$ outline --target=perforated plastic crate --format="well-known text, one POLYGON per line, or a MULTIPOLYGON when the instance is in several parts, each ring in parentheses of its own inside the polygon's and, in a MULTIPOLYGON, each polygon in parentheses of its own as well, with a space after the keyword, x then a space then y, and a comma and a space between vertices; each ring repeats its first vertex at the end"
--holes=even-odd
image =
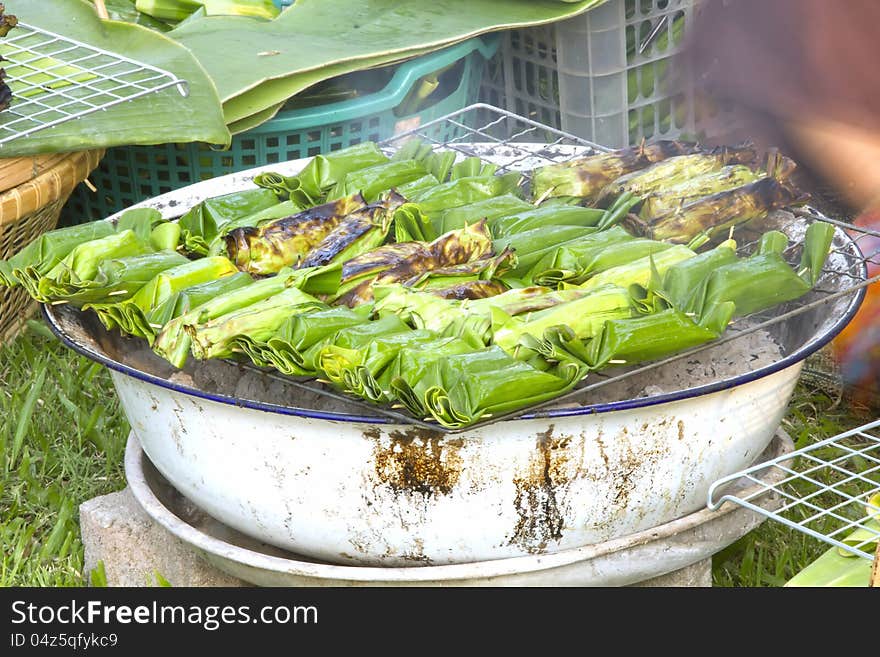
MULTIPOLYGON (((328 152, 369 140, 383 140, 478 101, 484 63, 496 53, 500 39, 499 35, 485 35, 398 64, 389 82, 379 91, 348 100, 311 107, 280 111, 274 118, 257 127, 234 136, 229 149, 220 150, 204 143, 169 143, 150 146, 127 146, 108 149, 102 163, 88 178, 97 192, 82 184, 75 189, 62 213, 61 223, 68 225, 103 218, 141 201, 195 182, 254 167, 328 152), (420 109, 407 113, 404 102, 423 77, 440 72, 449 78, 451 91, 442 92, 442 84, 420 109)), ((439 141, 451 141, 457 134, 434 134, 439 141)), ((450 123, 437 128, 450 130, 450 123)))
POLYGON ((682 84, 687 76, 678 76, 676 54, 681 50, 685 34, 699 8, 699 0, 610 0, 573 18, 553 24, 505 32, 498 54, 489 65, 483 81, 482 94, 484 101, 608 147, 619 147, 637 143, 643 138, 706 137, 716 123, 713 117, 701 112, 690 89, 682 84))

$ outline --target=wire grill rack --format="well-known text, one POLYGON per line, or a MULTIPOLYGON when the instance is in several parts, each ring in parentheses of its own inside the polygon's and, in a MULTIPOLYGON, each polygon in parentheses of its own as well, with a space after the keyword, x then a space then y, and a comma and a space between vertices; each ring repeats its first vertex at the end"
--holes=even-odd
MULTIPOLYGON (((591 403, 591 393, 607 385, 649 374, 652 370, 762 330, 784 337, 789 330, 801 330, 796 346, 781 344, 783 359, 796 350, 805 359, 804 344, 816 351, 825 343, 816 338, 816 326, 798 326, 806 312, 813 320, 834 321, 834 315, 854 312, 860 303, 866 287, 880 279, 880 275, 869 275, 869 270, 880 267, 880 233, 827 217, 814 208, 807 207, 778 217, 773 227, 786 233, 790 237, 786 258, 793 266, 799 261, 806 227, 813 220, 829 221, 838 228, 823 275, 814 289, 799 299, 733 322, 721 338, 663 359, 636 366, 620 366, 593 373, 572 390, 551 400, 512 412, 483 418, 464 428, 450 428, 344 394, 314 379, 296 379, 275 371, 235 362, 239 366, 262 372, 266 377, 279 379, 297 388, 334 400, 343 400, 363 416, 371 416, 447 434, 459 433, 517 417, 547 417, 559 405, 579 407, 578 413, 622 409, 619 401, 613 405, 591 403)), ((530 172, 537 167, 608 150, 571 134, 480 102, 379 143, 390 152, 411 137, 419 137, 439 150, 451 150, 463 157, 491 155, 491 161, 499 166, 499 174, 518 170, 522 175, 524 189, 530 186, 530 172)), ((752 228, 737 227, 736 237, 740 255, 751 254, 766 227, 756 226, 752 228)), ((647 403, 658 403, 680 398, 681 390, 649 399, 647 403)), ((282 163, 262 168, 293 174, 282 163)), ((696 392, 691 388, 685 392, 690 396, 710 391, 703 388, 696 392)), ((239 182, 246 186, 250 184, 250 177, 244 176, 239 182)), ((185 211, 176 200, 175 211, 185 211)), ((716 389, 732 385, 721 382, 716 389)), ((193 197, 192 203, 202 199, 193 197)))
POLYGON ((880 426, 880 419, 821 441, 772 460, 766 461, 716 481, 709 490, 707 506, 714 511, 726 501, 735 503, 854 555, 870 560, 874 559, 874 547, 880 539, 880 426), (756 503, 767 493, 775 493, 783 501, 777 509, 767 509, 756 503), (738 494, 747 489, 737 488, 737 492, 725 492, 733 482, 753 484, 744 497, 738 494))
MULTIPOLYGON (((809 222, 822 219, 836 226, 839 233, 828 260, 838 259, 834 271, 827 270, 813 290, 802 298, 733 322, 722 338, 653 362, 638 366, 610 368, 593 374, 571 391, 546 402, 478 421, 464 429, 451 429, 344 396, 370 412, 446 433, 457 433, 504 420, 525 416, 534 417, 547 416, 548 408, 566 402, 588 404, 589 393, 610 384, 646 374, 654 369, 743 337, 759 330, 768 330, 794 320, 805 313, 848 298, 860 303, 866 287, 880 279, 880 232, 828 217, 810 206, 792 211, 789 220, 773 226, 793 238, 784 256, 793 264, 798 261, 802 248, 803 231, 809 222)), ((523 188, 530 185, 530 171, 540 166, 612 150, 568 133, 490 105, 478 103, 395 136, 379 145, 391 148, 417 136, 438 149, 452 150, 464 157, 480 154, 479 146, 494 145, 493 162, 500 163, 499 172, 519 171, 523 176, 523 188)), ((738 251, 741 256, 753 253, 764 227, 737 228, 738 251)), ((339 394, 310 381, 299 381, 295 385, 333 397, 339 394)))
POLYGON ((105 50, 88 45, 25 23, 19 22, 0 43, 8 83, 13 93, 12 105, 0 113, 0 147, 10 141, 170 87, 176 87, 183 97, 189 94, 187 82, 166 71, 105 50))

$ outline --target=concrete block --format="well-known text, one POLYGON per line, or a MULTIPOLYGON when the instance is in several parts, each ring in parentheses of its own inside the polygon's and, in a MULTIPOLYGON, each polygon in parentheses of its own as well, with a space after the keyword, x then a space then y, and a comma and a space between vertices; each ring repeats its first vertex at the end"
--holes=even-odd
POLYGON ((629 585, 633 587, 695 587, 710 588, 712 584, 712 558, 706 558, 687 567, 646 580, 629 585))
POLYGON ((85 563, 84 572, 88 583, 88 575, 97 565, 99 561, 103 561, 108 586, 153 586, 157 584, 154 573, 158 573, 175 587, 252 586, 248 583, 226 574, 204 561, 199 555, 154 521, 145 513, 128 488, 118 492, 93 498, 80 505, 80 520, 85 563))

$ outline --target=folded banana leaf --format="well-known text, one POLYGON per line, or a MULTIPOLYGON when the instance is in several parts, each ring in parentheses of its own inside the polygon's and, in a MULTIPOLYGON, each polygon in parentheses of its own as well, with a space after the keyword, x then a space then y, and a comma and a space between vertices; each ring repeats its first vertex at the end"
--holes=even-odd
POLYGON ((593 337, 598 334, 606 320, 627 318, 633 315, 634 310, 630 295, 626 287, 610 284, 606 284, 592 289, 589 294, 565 303, 525 315, 512 316, 497 307, 492 309, 492 343, 515 355, 519 341, 525 335, 530 335, 538 339, 543 338, 546 330, 558 326, 566 326, 571 330, 574 336, 582 341, 593 337))
POLYGON ((436 337, 429 331, 414 331, 396 315, 388 315, 372 321, 368 321, 340 330, 328 341, 323 344, 314 356, 314 360, 321 377, 346 391, 361 394, 361 390, 345 387, 349 385, 356 385, 356 379, 352 377, 355 369, 366 365, 378 372, 392 361, 401 347, 414 338, 423 342, 426 338, 436 337), (391 339, 400 336, 397 340, 391 339))
POLYGON ((394 361, 384 369, 377 380, 377 387, 387 394, 417 417, 425 418, 429 415, 424 401, 424 395, 433 382, 429 374, 436 363, 450 356, 475 352, 484 348, 481 344, 469 341, 466 337, 450 336, 438 336, 432 341, 419 343, 413 346, 404 346, 398 352, 394 361))
POLYGON ((612 364, 631 364, 651 361, 703 344, 719 337, 720 333, 700 325, 692 318, 678 310, 671 308, 652 314, 620 319, 612 319, 606 322, 589 345, 589 364, 592 369, 600 369, 612 364))
POLYGON ((319 367, 323 375, 343 391, 359 396, 373 402, 391 402, 394 398, 391 390, 383 388, 386 382, 380 383, 381 375, 395 360, 403 348, 413 349, 430 348, 436 343, 438 336, 431 331, 421 330, 408 330, 375 337, 367 345, 352 349, 334 345, 325 346, 318 355, 319 367))
POLYGON ((490 309, 495 306, 509 315, 518 315, 535 312, 542 310, 583 297, 590 293, 576 287, 560 290, 556 290, 542 286, 528 286, 509 290, 493 297, 482 299, 466 301, 463 305, 468 312, 477 311, 485 311, 491 313, 490 309))
POLYGON ((696 253, 684 245, 676 244, 667 249, 656 251, 651 254, 629 262, 625 264, 615 266, 590 276, 586 281, 577 286, 584 290, 590 290, 610 284, 628 288, 629 286, 636 285, 647 288, 653 276, 663 276, 669 268, 676 264, 696 256, 696 253))
POLYGON ((405 198, 409 199, 424 193, 440 183, 437 177, 431 173, 427 174, 410 182, 397 186, 396 191, 405 198))
POLYGON ((395 316, 416 329, 426 329, 438 334, 456 335, 466 333, 479 337, 481 343, 486 344, 491 337, 491 306, 486 305, 472 309, 455 299, 446 299, 434 294, 409 288, 399 284, 380 285, 374 288, 375 299, 374 312, 380 317, 395 316))
POLYGON ((356 194, 304 210, 292 215, 268 222, 258 227, 240 227, 229 232, 225 237, 228 257, 242 270, 257 275, 271 275, 284 267, 297 265, 348 215, 365 207, 366 203, 362 196, 356 194))
POLYGON ((835 227, 831 224, 822 221, 812 223, 807 229, 804 240, 804 247, 798 272, 811 286, 815 286, 821 276, 823 268, 830 251, 835 231, 835 227))
POLYGON ((314 156, 300 172, 292 177, 269 172, 260 174, 254 177, 254 184, 272 190, 281 198, 286 198, 295 202, 302 208, 310 207, 324 202, 329 191, 349 173, 385 163, 390 160, 373 141, 368 141, 338 150, 314 156))
POLYGON ((10 287, 14 287, 20 284, 16 271, 29 269, 36 278, 42 277, 53 268, 79 244, 106 237, 115 232, 115 226, 109 221, 95 221, 87 223, 55 229, 42 234, 7 260, 0 260, 0 284, 10 287))
POLYGON ((556 196, 571 196, 589 200, 596 198, 607 185, 623 175, 646 168, 650 165, 671 157, 699 152, 699 146, 675 141, 662 140, 653 143, 634 146, 606 153, 588 156, 538 168, 534 173, 531 186, 532 199, 537 201, 556 196))
POLYGON ((523 210, 506 213, 502 216, 489 218, 489 224, 493 235, 497 239, 534 229, 554 225, 561 225, 591 227, 596 227, 605 214, 604 210, 574 206, 541 206, 539 207, 529 207, 523 210))
POLYGON ((228 292, 234 291, 252 284, 253 280, 250 275, 243 272, 237 272, 230 275, 225 275, 215 280, 211 280, 185 288, 177 292, 150 310, 146 316, 147 323, 152 327, 165 327, 170 321, 215 298, 228 292))
POLYGON ((355 194, 360 194, 368 202, 374 202, 381 193, 422 178, 428 173, 423 163, 415 160, 388 161, 389 162, 350 172, 341 180, 335 184, 326 197, 330 201, 355 194))
POLYGON ((514 171, 500 176, 492 175, 462 177, 434 186, 422 194, 410 199, 418 205, 422 212, 429 216, 442 212, 448 209, 467 205, 475 202, 508 194, 514 195, 518 192, 522 174, 514 171))
MULTIPOLYGON (((184 329, 192 340, 191 351, 194 356, 199 359, 231 357, 235 352, 243 350, 236 343, 240 338, 255 343, 264 342, 270 338, 284 321, 293 314, 326 308, 326 304, 295 287, 289 287, 277 293, 238 310, 233 311, 199 324, 185 324, 184 329)), ((232 292, 245 292, 253 286, 249 286, 232 292)))
MULTIPOLYGON (((510 356, 501 349, 493 346, 475 352, 450 355, 432 363, 418 387, 426 389, 420 394, 414 389, 413 395, 433 419, 448 428, 462 428, 484 418, 509 412, 550 399, 572 388, 586 373, 586 369, 569 362, 550 371, 542 371, 510 356)), ((400 400, 406 385, 411 388, 411 380, 401 376, 393 381, 392 388, 400 400)))
POLYGON ((521 277, 526 275, 541 258, 557 249, 564 244, 571 241, 580 241, 597 232, 595 228, 579 226, 559 225, 545 228, 536 228, 497 239, 493 241, 493 250, 499 252, 509 248, 513 250, 517 258, 516 266, 512 271, 513 276, 521 277))
POLYGON ((765 217, 772 210, 804 204, 809 200, 809 195, 799 190, 788 180, 778 180, 772 177, 767 177, 754 182, 692 201, 664 215, 651 218, 648 223, 628 214, 623 224, 633 233, 654 239, 686 244, 702 233, 712 238, 732 227, 756 219, 765 217))
POLYGON ((131 297, 157 275, 165 270, 188 263, 188 258, 174 251, 164 250, 134 256, 107 259, 101 262, 94 277, 86 280, 68 282, 63 288, 59 286, 51 293, 58 296, 55 300, 64 300, 76 306, 81 306, 86 303, 106 302, 117 303, 131 297))
POLYGON ((144 338, 152 345, 157 332, 163 328, 163 324, 151 324, 147 317, 152 310, 184 289, 237 273, 235 266, 226 257, 216 256, 191 261, 169 268, 157 275, 131 297, 120 302, 106 303, 87 303, 82 308, 94 310, 105 327, 109 329, 117 327, 126 334, 144 338))
POLYGON ((442 211, 435 215, 431 223, 436 233, 435 237, 448 231, 462 228, 466 225, 474 223, 482 219, 487 219, 493 235, 498 235, 495 219, 531 210, 535 208, 528 202, 513 194, 502 194, 492 197, 456 207, 452 207, 442 211))
POLYGON ((605 270, 669 248, 671 245, 652 240, 634 238, 621 227, 615 226, 607 230, 590 234, 581 239, 569 241, 546 253, 529 272, 528 278, 538 285, 554 287, 562 282, 581 283, 590 276, 605 270))
POLYGON ((755 182, 760 178, 761 174, 744 165, 728 165, 717 171, 692 178, 670 186, 665 185, 660 189, 653 191, 645 197, 639 209, 639 217, 643 220, 650 223, 651 219, 674 211, 686 204, 707 196, 755 182))
POLYGON ((461 280, 463 277, 452 277, 436 278, 432 277, 427 284, 419 288, 443 299, 472 300, 493 297, 506 291, 510 288, 500 280, 485 280, 469 276, 469 280, 461 280))
POLYGON ((324 345, 331 342, 334 336, 341 330, 361 325, 368 321, 372 309, 369 303, 356 308, 336 307, 290 316, 266 342, 264 346, 246 351, 256 365, 270 366, 285 374, 314 376, 317 372, 316 357, 324 345))
POLYGON ((605 186, 594 201, 597 206, 604 208, 625 192, 629 192, 635 195, 643 196, 668 187, 689 181, 698 176, 713 173, 730 164, 754 165, 757 158, 757 151, 750 145, 729 147, 723 146, 707 151, 669 157, 640 170, 625 174, 605 186))
POLYGON ((341 285, 336 295, 331 299, 331 303, 342 304, 352 307, 373 300, 372 286, 408 281, 428 271, 466 263, 478 260, 492 253, 492 242, 485 220, 462 229, 448 232, 431 242, 406 242, 386 245, 345 262, 342 267, 341 285))
POLYGON ((319 267, 336 263, 342 263, 378 247, 386 240, 395 211, 406 201, 403 197, 392 191, 377 202, 363 207, 350 213, 318 243, 298 265, 303 268, 310 267, 319 267))
POLYGON ((206 199, 193 207, 179 219, 184 248, 189 252, 202 255, 207 254, 209 244, 219 236, 221 230, 230 222, 278 205, 280 200, 271 190, 256 188, 206 199))
POLYGON ((165 226, 169 223, 162 216, 158 210, 151 208, 138 208, 126 210, 116 221, 116 232, 120 232, 124 230, 132 230, 141 241, 148 243, 150 242, 154 231, 157 227, 165 226))
POLYGON ((187 325, 200 325, 227 314, 244 308, 277 294, 296 282, 291 269, 281 271, 275 276, 256 281, 240 288, 219 295, 190 310, 182 315, 169 321, 158 334, 153 345, 153 351, 167 360, 176 367, 182 368, 190 352, 191 342, 190 336, 184 331, 187 325))
POLYGON ((15 271, 16 277, 34 299, 44 303, 61 298, 71 287, 94 278, 101 263, 109 259, 145 254, 153 251, 151 246, 137 237, 134 231, 128 229, 97 239, 81 243, 74 247, 66 256, 44 275, 40 275, 36 268, 30 267, 15 271))
MULTIPOLYGON (((651 291, 661 298, 671 307, 691 317, 698 317, 705 304, 706 287, 712 272, 719 268, 737 261, 735 240, 727 240, 715 248, 673 265, 666 271, 658 285, 651 281, 651 291)), ((726 325, 714 327, 717 333, 722 331, 726 325)))

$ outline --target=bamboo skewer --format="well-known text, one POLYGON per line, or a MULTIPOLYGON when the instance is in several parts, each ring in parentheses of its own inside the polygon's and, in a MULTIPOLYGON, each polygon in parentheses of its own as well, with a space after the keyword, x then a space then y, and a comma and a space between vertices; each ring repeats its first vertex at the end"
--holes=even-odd
POLYGON ((105 0, 94 0, 97 13, 100 18, 104 20, 109 20, 109 14, 105 4, 105 0))

